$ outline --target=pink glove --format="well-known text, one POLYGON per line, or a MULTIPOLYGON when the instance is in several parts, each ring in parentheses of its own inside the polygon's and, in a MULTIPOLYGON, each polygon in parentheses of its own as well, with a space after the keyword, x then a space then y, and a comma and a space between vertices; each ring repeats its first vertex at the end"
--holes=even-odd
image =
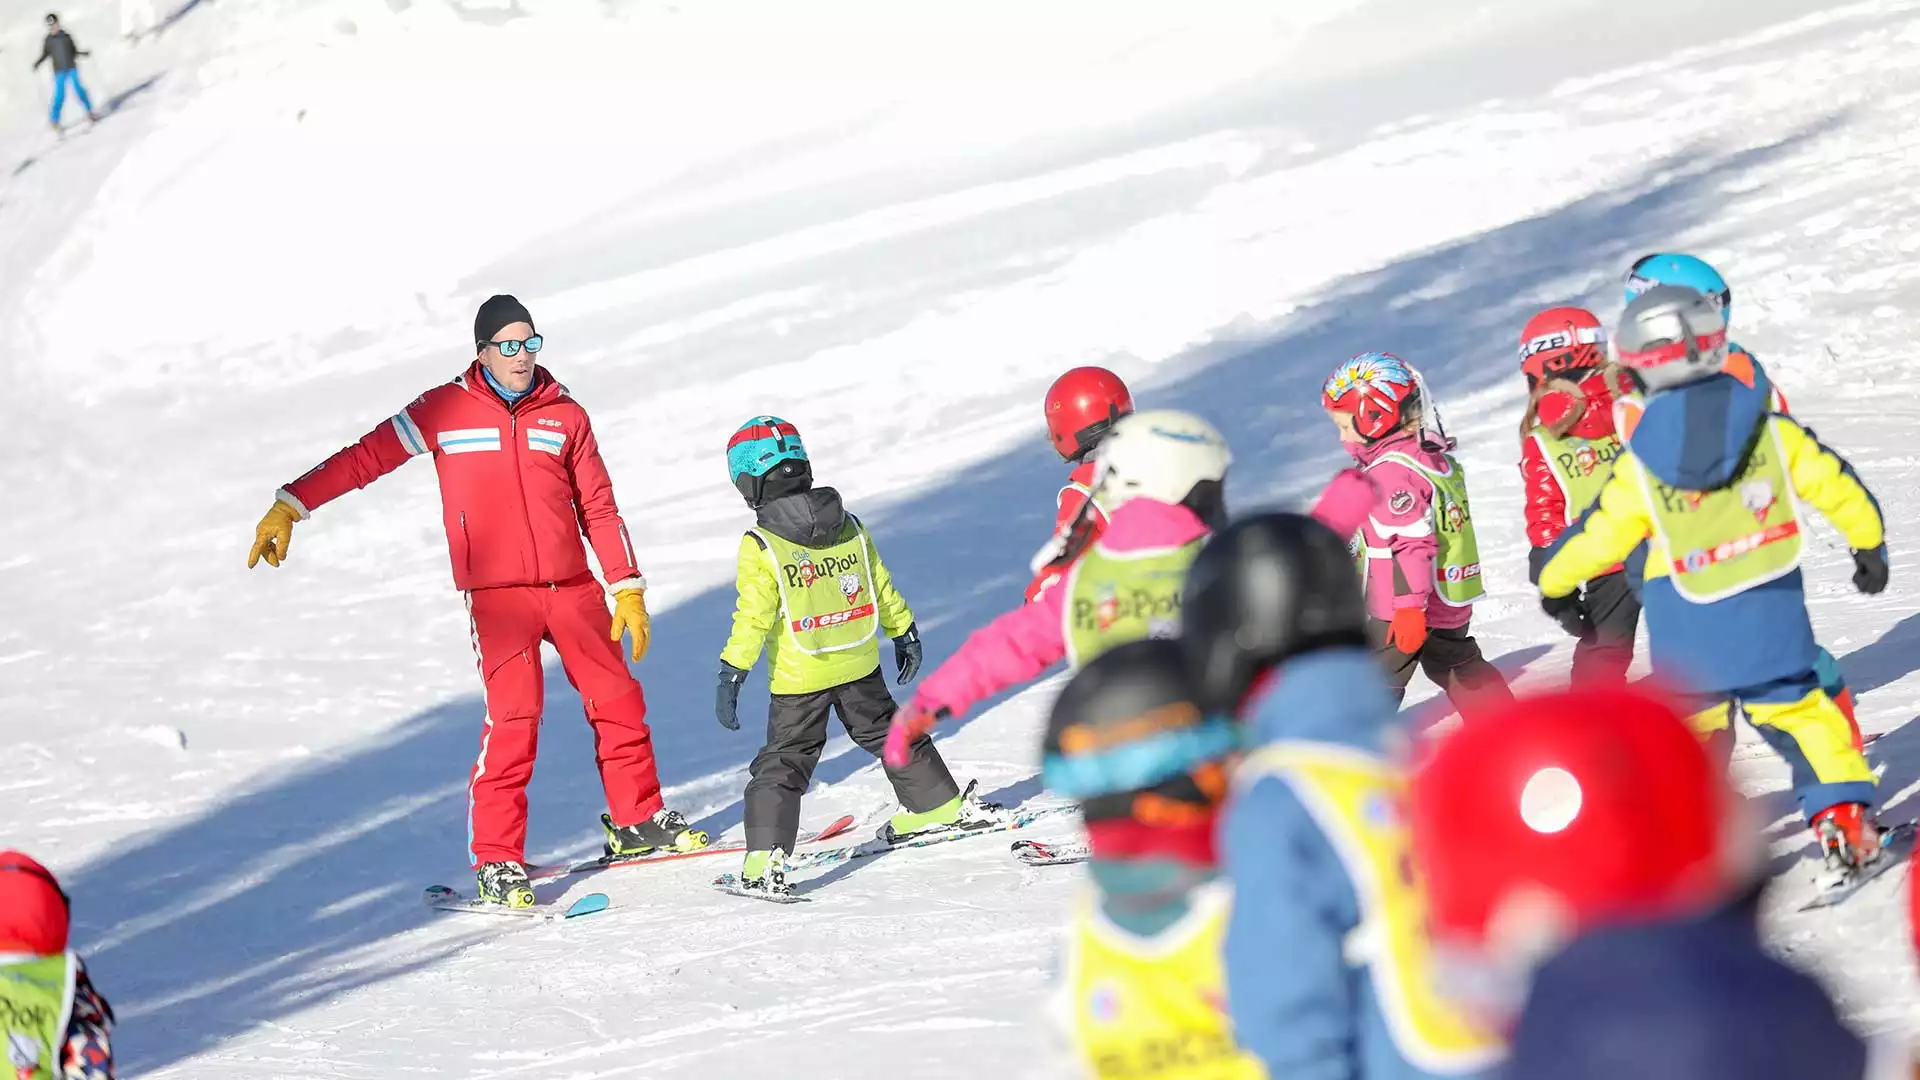
POLYGON ((950 711, 943 707, 931 713, 910 705, 897 712, 890 726, 883 752, 882 759, 886 766, 897 769, 909 764, 911 746, 929 731, 939 720, 950 716, 950 711))
POLYGON ((1351 537, 1365 522, 1376 502, 1378 490, 1372 478, 1360 468, 1354 467, 1341 471, 1329 482, 1312 509, 1311 515, 1344 538, 1351 537))

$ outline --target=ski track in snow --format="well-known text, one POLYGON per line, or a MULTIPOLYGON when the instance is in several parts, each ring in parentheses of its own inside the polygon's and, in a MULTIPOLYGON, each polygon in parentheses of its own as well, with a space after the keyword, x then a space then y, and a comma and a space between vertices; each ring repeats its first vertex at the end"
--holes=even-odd
MULTIPOLYGON (((821 473, 871 525, 937 661, 1019 594, 1063 471, 1041 441, 1034 399, 1061 368, 1094 361, 1120 369, 1143 401, 1205 413, 1236 448, 1230 499, 1241 507, 1302 497, 1340 462, 1315 394, 1334 362, 1366 347, 1397 350, 1427 372, 1462 443, 1492 596, 1475 620, 1488 655, 1523 682, 1552 682, 1569 657, 1526 586, 1514 429, 1523 395, 1510 347, 1527 313, 1569 300, 1615 315, 1621 268, 1654 248, 1698 250, 1733 279, 1735 337, 1760 355, 1803 419, 1850 457, 1889 511, 1894 585, 1878 598, 1854 594, 1843 544, 1818 528, 1807 577, 1817 628, 1847 669, 1895 817, 1911 816, 1920 777, 1920 628, 1909 548, 1920 511, 1911 338, 1920 321, 1915 112, 1920 106, 1920 2, 1724 3, 1676 16, 1651 0, 1484 3, 1459 20, 1404 0, 1317 5, 1312 17, 1129 15, 1064 3, 1004 34, 1012 5, 909 18, 880 5, 634 4, 617 16, 586 0, 280 0, 187 4, 157 43, 119 45, 112 4, 79 0, 61 10, 95 58, 85 72, 111 116, 56 147, 25 78, 0 79, 0 323, 15 400, 39 404, 1 465, 0 574, 10 617, 0 623, 0 834, 50 862, 75 894, 76 940, 119 1013, 127 1075, 158 1077, 596 1077, 867 1076, 1062 1076, 1065 1059, 1040 1010, 1077 869, 1021 867, 998 835, 834 866, 809 904, 777 908, 709 890, 729 856, 612 871, 567 885, 612 896, 610 912, 559 926, 429 914, 420 887, 471 882, 459 856, 465 777, 482 721, 462 605, 449 586, 430 469, 417 464, 301 523, 286 567, 242 572, 246 543, 274 488, 458 370, 472 304, 499 289, 527 298, 551 340, 547 360, 590 409, 653 591, 654 649, 642 665, 669 802, 732 839, 765 682, 753 677, 736 734, 710 721, 712 660, 726 632, 734 536, 749 520, 718 466, 725 437, 745 415, 776 410, 804 430, 821 473), (1648 54, 1640 27, 1657 11, 1686 46, 1648 54)), ((1796 868, 1776 888, 1767 924, 1778 949, 1821 974, 1864 1028, 1920 1036, 1899 869, 1836 912, 1794 914, 1809 888, 1796 868)), ((528 857, 550 863, 597 847, 599 798, 578 701, 553 666, 528 857)), ((941 733, 953 769, 1011 804, 1040 796, 1033 745, 1057 676, 941 733)), ((879 770, 842 735, 824 753, 804 822, 853 813, 870 833, 889 798, 879 770)), ((1784 858, 1808 852, 1782 766, 1745 732, 1735 766, 1784 858)), ((35 41, 39 8, 0 4, 8 41, 35 41)), ((1421 681, 1409 708, 1437 711, 1421 681)))

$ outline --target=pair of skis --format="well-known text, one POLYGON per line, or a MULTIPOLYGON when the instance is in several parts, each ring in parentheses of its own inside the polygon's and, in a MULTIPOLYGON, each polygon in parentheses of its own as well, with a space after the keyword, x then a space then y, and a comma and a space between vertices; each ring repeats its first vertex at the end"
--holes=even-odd
MULTIPOLYGON (((550 921, 577 918, 607 910, 611 902, 607 894, 595 892, 566 903, 557 900, 540 902, 526 908, 512 908, 488 901, 445 885, 433 885, 424 889, 423 900, 431 908, 442 911, 502 915, 550 921)), ((616 856, 607 854, 563 864, 528 867, 528 877, 537 885, 601 870, 733 853, 744 853, 746 846, 744 840, 710 845, 689 851, 660 849, 641 855, 616 856)), ((857 822, 853 816, 845 815, 800 841, 804 845, 826 841, 851 831, 857 822)))
MULTIPOLYGON (((929 846, 967 838, 1023 828, 1037 820, 1071 812, 1077 808, 1069 804, 1015 810, 999 823, 969 829, 956 828, 914 835, 898 841, 891 841, 879 836, 860 843, 840 847, 798 852, 787 863, 788 873, 817 871, 843 862, 903 849, 929 846)), ((726 873, 714 879, 713 887, 728 894, 777 903, 805 902, 810 898, 798 891, 774 893, 748 887, 736 873, 726 873)))

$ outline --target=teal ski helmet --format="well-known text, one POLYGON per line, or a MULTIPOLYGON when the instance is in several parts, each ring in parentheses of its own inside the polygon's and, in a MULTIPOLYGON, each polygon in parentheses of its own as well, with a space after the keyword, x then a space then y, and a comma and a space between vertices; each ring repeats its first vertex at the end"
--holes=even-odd
POLYGON ((1631 303, 1643 293, 1657 285, 1673 285, 1691 288, 1705 295, 1719 306, 1724 321, 1730 321, 1731 289, 1714 266, 1693 255, 1673 253, 1653 253, 1641 257, 1632 264, 1626 277, 1624 302, 1631 303))
POLYGON ((776 416, 762 415, 750 419, 739 427, 729 440, 727 454, 730 479, 751 506, 758 507, 768 499, 788 492, 779 490, 769 493, 769 482, 775 482, 791 491, 802 491, 811 486, 810 461, 797 429, 790 423, 776 416))

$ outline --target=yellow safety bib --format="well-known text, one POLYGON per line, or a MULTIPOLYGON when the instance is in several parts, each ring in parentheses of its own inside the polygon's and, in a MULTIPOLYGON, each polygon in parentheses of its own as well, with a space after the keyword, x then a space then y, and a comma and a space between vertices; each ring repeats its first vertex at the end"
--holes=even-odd
POLYGON ((1076 1042, 1095 1080, 1266 1080, 1264 1065, 1236 1045, 1226 1004, 1222 947, 1231 906, 1231 891, 1222 883, 1196 890, 1191 911, 1178 923, 1150 939, 1140 939, 1113 925, 1099 910, 1096 897, 1088 896, 1078 904, 1068 938, 1066 984, 1071 1000, 1071 1020, 1076 1042))
POLYGON ((1239 785, 1274 776, 1289 785, 1323 831, 1349 874, 1358 900, 1360 921, 1344 944, 1349 965, 1365 968, 1394 1045, 1408 1062, 1429 1073, 1456 1074, 1481 1070, 1499 1059, 1504 1051, 1503 1041, 1437 992, 1426 922, 1425 898, 1412 873, 1409 829, 1402 812, 1405 785, 1404 772, 1377 755, 1329 743, 1281 740, 1261 748, 1246 758, 1235 780, 1239 785))
POLYGON ((1662 484, 1636 459, 1632 464, 1647 500, 1654 531, 1669 564, 1669 578, 1680 597, 1695 603, 1712 603, 1785 576, 1798 568, 1804 539, 1794 490, 1785 465, 1785 450, 1770 420, 1767 433, 1756 444, 1733 481, 1726 487, 1710 492, 1687 491, 1662 484))

